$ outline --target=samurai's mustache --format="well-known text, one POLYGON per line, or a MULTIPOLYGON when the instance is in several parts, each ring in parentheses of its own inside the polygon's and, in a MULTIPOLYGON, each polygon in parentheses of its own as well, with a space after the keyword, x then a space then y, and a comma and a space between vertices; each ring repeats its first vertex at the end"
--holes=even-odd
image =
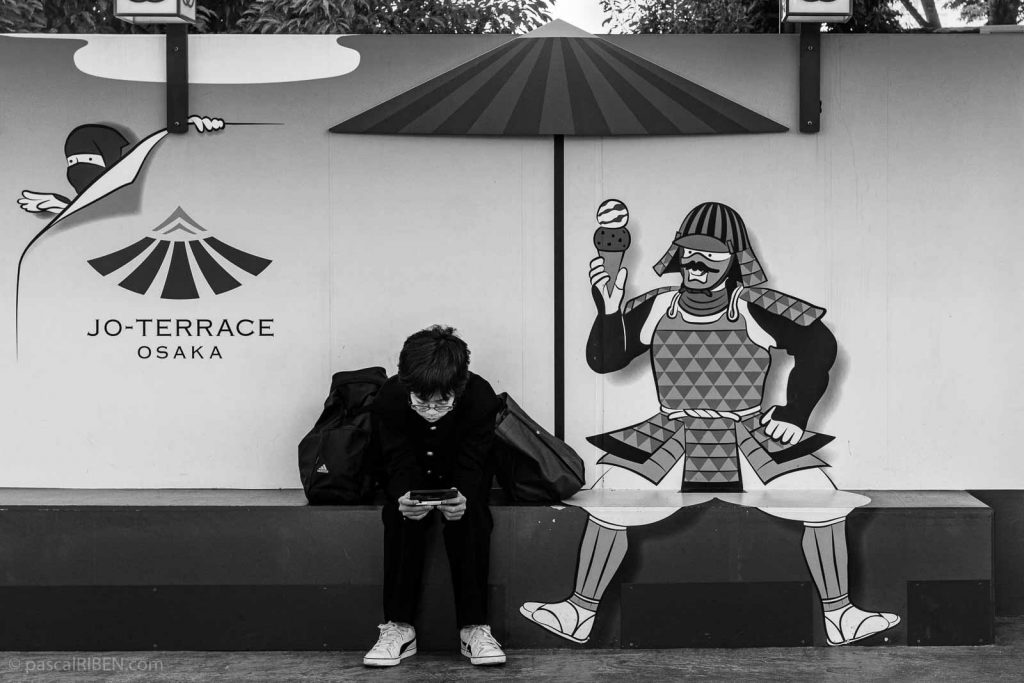
POLYGON ((721 272, 720 269, 715 269, 701 262, 693 260, 690 260, 683 264, 680 269, 681 271, 686 270, 692 270, 701 271, 705 273, 717 273, 721 272))

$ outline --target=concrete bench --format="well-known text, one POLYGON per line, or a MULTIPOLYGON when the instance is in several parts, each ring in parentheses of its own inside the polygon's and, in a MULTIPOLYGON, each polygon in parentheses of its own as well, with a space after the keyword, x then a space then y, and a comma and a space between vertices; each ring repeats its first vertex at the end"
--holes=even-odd
MULTIPOLYGON (((300 490, 86 490, 0 489, 0 650, 258 650, 363 649, 373 642, 380 613, 382 529, 379 506, 308 507, 300 490)), ((817 598, 800 550, 801 527, 749 508, 714 501, 678 512, 664 522, 630 530, 630 552, 608 591, 588 647, 672 647, 824 644, 817 598)), ((852 597, 866 607, 897 612, 904 622, 866 644, 972 644, 992 642, 992 510, 966 492, 869 491, 871 502, 848 517, 852 597)), ((495 633, 508 647, 578 647, 537 627, 518 614, 522 602, 561 599, 572 589, 579 538, 587 516, 572 506, 510 505, 496 492, 492 501, 495 523, 491 578, 491 614, 495 633)), ((431 650, 457 646, 446 563, 437 532, 428 556, 420 622, 420 648, 431 650)))

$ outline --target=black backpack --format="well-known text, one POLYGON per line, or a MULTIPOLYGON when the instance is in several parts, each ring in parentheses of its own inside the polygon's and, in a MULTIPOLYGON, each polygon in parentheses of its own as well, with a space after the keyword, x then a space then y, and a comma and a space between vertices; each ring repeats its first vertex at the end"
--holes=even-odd
POLYGON ((300 442, 298 449, 299 474, 306 497, 310 504, 360 504, 372 501, 376 483, 379 479, 381 466, 378 444, 372 427, 370 410, 374 397, 387 378, 385 370, 379 366, 359 370, 339 372, 333 375, 329 394, 325 402, 323 412, 313 428, 300 442))
POLYGON ((505 392, 497 396, 502 405, 497 415, 494 452, 495 472, 499 485, 514 502, 558 502, 578 492, 584 484, 585 469, 582 459, 571 447, 545 430, 535 421, 505 392))

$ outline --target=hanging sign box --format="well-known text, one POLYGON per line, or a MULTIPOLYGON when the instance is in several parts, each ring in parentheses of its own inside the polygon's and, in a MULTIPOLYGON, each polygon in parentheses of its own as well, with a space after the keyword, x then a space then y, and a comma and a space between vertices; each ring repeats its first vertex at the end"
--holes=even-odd
POLYGON ((194 24, 196 17, 196 8, 197 0, 116 0, 115 9, 115 15, 119 18, 131 23, 144 24, 194 24))
POLYGON ((781 8, 783 21, 791 23, 844 23, 852 17, 854 0, 781 0, 781 8))

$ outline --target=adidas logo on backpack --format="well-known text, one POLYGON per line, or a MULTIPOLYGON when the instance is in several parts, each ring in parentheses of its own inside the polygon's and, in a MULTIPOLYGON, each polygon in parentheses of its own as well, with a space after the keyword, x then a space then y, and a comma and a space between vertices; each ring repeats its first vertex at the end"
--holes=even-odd
POLYGON ((374 497, 373 476, 376 472, 378 446, 374 437, 371 413, 373 400, 378 390, 387 380, 387 373, 383 367, 371 367, 358 370, 335 372, 331 379, 331 387, 322 412, 312 428, 300 441, 298 449, 298 461, 300 478, 307 501, 313 505, 327 504, 331 505, 367 503, 374 497))

